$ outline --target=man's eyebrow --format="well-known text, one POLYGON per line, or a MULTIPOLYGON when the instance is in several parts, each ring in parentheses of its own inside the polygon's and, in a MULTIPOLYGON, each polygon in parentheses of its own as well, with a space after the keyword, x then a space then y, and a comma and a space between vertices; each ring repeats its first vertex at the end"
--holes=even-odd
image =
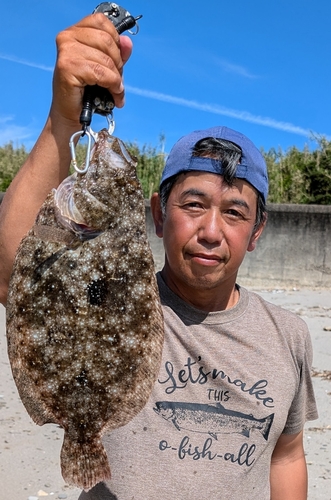
POLYGON ((233 198, 229 200, 229 203, 232 204, 239 206, 240 206, 249 210, 250 207, 249 206, 245 200, 240 199, 236 198, 233 198))
POLYGON ((206 193, 196 188, 191 188, 182 192, 181 195, 183 197, 192 195, 194 196, 198 196, 203 197, 207 196, 206 193))

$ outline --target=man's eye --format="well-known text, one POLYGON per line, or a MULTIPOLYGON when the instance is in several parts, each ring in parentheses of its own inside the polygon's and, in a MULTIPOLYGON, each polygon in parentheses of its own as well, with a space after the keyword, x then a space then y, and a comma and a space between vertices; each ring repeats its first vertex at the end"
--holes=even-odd
POLYGON ((242 217, 242 214, 238 211, 234 209, 229 209, 228 211, 227 209, 227 214, 234 217, 242 217))
POLYGON ((202 208, 202 207, 201 203, 193 201, 191 202, 189 202, 185 203, 184 207, 189 208, 202 208))

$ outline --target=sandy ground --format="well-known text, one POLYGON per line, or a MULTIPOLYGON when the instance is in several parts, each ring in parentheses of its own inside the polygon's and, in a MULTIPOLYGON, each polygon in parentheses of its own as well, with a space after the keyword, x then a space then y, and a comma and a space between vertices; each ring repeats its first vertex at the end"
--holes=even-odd
MULTIPOLYGON (((5 309, 0 305, 0 479, 0 498, 4 500, 36 500, 46 498, 77 500, 80 490, 69 488, 64 482, 60 474, 59 457, 63 434, 61 430, 54 425, 36 426, 29 417, 20 400, 12 378, 6 349, 5 326, 5 309)), ((305 446, 309 475, 309 500, 331 500, 331 380, 324 378, 331 369, 331 291, 323 290, 276 290, 264 291, 257 291, 267 300, 297 313, 307 322, 311 332, 314 350, 314 363, 315 375, 313 379, 319 411, 319 419, 313 422, 307 422, 305 430, 305 446)))

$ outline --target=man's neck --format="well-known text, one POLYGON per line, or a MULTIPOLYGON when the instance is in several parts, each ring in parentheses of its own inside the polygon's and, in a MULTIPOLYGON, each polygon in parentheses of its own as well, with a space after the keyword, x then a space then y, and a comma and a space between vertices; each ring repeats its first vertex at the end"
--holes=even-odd
POLYGON ((193 288, 187 284, 176 281, 172 279, 171 274, 167 273, 164 267, 161 272, 161 276, 166 284, 172 291, 174 293, 187 303, 197 309, 207 312, 212 312, 221 311, 233 308, 237 304, 240 295, 239 290, 235 283, 230 284, 224 284, 221 290, 219 289, 209 289, 211 290, 193 288))

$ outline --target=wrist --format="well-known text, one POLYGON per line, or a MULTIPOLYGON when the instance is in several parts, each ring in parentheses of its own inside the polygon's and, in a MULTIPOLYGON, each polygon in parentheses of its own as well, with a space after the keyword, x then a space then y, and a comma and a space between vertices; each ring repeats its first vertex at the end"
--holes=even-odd
POLYGON ((82 128, 79 119, 72 119, 68 118, 58 111, 52 107, 50 111, 48 119, 46 123, 45 128, 49 130, 54 136, 56 138, 69 140, 72 134, 76 132, 82 128))

